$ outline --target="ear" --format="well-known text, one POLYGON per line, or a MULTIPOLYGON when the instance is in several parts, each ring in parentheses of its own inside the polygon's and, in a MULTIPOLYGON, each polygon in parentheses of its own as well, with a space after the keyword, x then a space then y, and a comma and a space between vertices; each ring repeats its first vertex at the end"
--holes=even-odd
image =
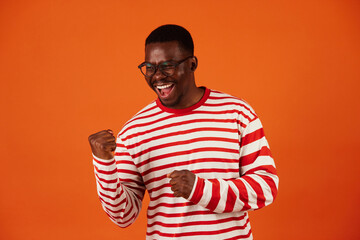
POLYGON ((195 55, 192 59, 191 67, 191 71, 195 71, 198 65, 198 60, 196 56, 195 55))

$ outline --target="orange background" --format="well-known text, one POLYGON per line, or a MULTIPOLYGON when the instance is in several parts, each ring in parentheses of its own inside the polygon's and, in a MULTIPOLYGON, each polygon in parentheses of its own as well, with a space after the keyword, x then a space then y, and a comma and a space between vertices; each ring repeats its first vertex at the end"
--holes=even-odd
POLYGON ((126 120, 155 98, 155 94, 149 89, 136 66, 144 60, 144 41, 149 32, 161 24, 174 23, 185 26, 192 33, 199 62, 196 79, 199 84, 243 98, 253 106, 262 120, 280 176, 280 189, 275 203, 259 211, 250 212, 255 240, 320 239, 360 239, 359 220, 360 211, 359 162, 360 110, 359 104, 360 68, 360 2, 343 0, 309 1, 148 1, 139 0, 85 1, 45 0, 19 1, 1 0, 0 4, 1 156, 0 238, 8 240, 17 239, 145 239, 147 195, 141 215, 133 225, 126 229, 119 228, 111 222, 101 208, 96 192, 90 149, 86 138, 93 132, 108 128, 118 132, 126 120))

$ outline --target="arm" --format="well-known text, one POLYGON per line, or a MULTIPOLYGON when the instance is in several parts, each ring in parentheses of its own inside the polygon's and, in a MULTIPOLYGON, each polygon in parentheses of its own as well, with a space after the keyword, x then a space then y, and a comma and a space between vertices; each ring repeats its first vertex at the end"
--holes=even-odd
POLYGON ((119 136, 116 141, 116 145, 115 156, 110 159, 102 159, 97 157, 94 152, 99 152, 93 149, 93 161, 98 195, 103 208, 111 220, 120 227, 126 227, 133 223, 140 211, 142 201, 145 191, 145 187, 143 184, 141 176, 134 164, 131 157, 119 136))
POLYGON ((273 202, 277 194, 278 180, 276 173, 275 165, 270 152, 268 144, 265 138, 262 126, 259 119, 255 117, 246 127, 241 135, 240 148, 240 165, 239 169, 240 177, 235 179, 204 179, 197 176, 194 181, 191 180, 193 174, 188 171, 176 171, 170 175, 170 184, 175 184, 172 189, 179 196, 185 197, 190 201, 217 213, 252 210, 259 209, 273 202), (176 179, 181 179, 183 175, 189 181, 192 191, 187 193, 185 187, 180 187, 176 179), (182 190, 184 189, 185 194, 179 194, 182 190))

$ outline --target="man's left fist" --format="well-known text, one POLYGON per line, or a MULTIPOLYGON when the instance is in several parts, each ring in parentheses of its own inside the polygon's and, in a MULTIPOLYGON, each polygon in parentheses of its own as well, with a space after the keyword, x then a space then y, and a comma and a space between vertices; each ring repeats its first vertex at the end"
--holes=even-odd
POLYGON ((170 181, 171 189, 174 193, 174 197, 183 197, 186 199, 189 197, 193 187, 195 181, 196 175, 191 172, 187 170, 183 170, 179 171, 176 170, 166 176, 170 178, 170 181))

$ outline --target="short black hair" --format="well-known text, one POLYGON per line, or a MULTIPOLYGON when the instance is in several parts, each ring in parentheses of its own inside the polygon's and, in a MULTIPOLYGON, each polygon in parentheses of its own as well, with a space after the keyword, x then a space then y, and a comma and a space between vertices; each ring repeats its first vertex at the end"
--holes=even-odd
POLYGON ((166 24, 168 25, 163 25, 159 27, 152 31, 146 39, 145 46, 151 43, 165 42, 176 41, 179 43, 179 47, 186 51, 189 51, 193 56, 194 54, 194 45, 193 40, 190 33, 184 28, 180 26, 172 24, 166 24))

